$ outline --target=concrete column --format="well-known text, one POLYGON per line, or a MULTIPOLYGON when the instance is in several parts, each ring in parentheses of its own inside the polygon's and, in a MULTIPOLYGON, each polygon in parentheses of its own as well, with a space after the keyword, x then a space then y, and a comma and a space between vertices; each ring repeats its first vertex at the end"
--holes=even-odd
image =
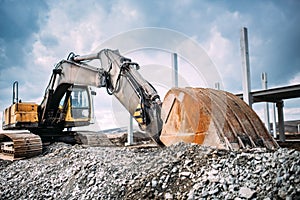
MULTIPOLYGON (((268 102, 266 102, 264 108, 264 119, 265 125, 269 133, 270 133, 270 126, 269 111, 269 106, 268 102)), ((262 89, 266 90, 267 88, 267 73, 265 72, 263 72, 261 77, 262 85, 262 89)))
POLYGON ((277 102, 276 104, 278 112, 278 119, 279 135, 279 139, 281 142, 285 142, 285 135, 284 120, 283 108, 284 104, 283 101, 279 101, 281 102, 277 102))
POLYGON ((243 99, 251 108, 252 106, 251 87, 250 72, 249 52, 248 45, 248 37, 247 28, 243 27, 241 30, 240 46, 241 48, 242 65, 243 77, 243 99))
POLYGON ((129 115, 129 120, 127 135, 128 133, 127 138, 127 143, 125 144, 126 146, 133 145, 133 118, 129 113, 130 117, 129 115))
POLYGON ((178 58, 176 53, 173 53, 172 56, 172 70, 173 68, 172 72, 173 70, 172 77, 172 86, 174 87, 178 87, 178 58))
POLYGON ((218 82, 215 83, 215 88, 216 90, 220 90, 220 83, 218 82))
POLYGON ((277 138, 276 122, 276 105, 277 104, 273 103, 273 137, 276 138, 277 138))

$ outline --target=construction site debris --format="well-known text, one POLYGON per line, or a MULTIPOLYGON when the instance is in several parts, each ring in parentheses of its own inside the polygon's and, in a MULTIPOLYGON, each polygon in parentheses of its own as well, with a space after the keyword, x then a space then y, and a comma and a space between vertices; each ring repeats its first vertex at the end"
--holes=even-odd
POLYGON ((139 149, 120 147, 86 147, 78 145, 73 146, 62 143, 54 143, 46 148, 41 156, 13 162, 0 160, 0 182, 5 184, 0 184, 0 199, 191 199, 299 199, 300 193, 300 152, 283 148, 273 151, 260 148, 249 150, 230 151, 190 144, 179 143, 165 148, 155 148, 139 149))

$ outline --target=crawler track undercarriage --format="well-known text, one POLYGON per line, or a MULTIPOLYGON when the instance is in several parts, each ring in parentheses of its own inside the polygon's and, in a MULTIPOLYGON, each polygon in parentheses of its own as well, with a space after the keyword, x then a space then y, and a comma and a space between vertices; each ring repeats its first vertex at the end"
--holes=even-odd
POLYGON ((43 149, 43 144, 55 142, 63 142, 73 144, 77 144, 89 146, 106 146, 104 147, 115 146, 106 135, 97 132, 87 131, 71 131, 67 132, 67 131, 62 134, 49 136, 50 135, 40 137, 40 136, 29 132, 7 133, 0 133, 0 142, 1 146, 0 153, 0 159, 7 160, 12 160, 10 161, 24 159, 40 155, 43 149))
POLYGON ((0 141, 1 145, 0 158, 6 160, 15 160, 27 158, 31 157, 36 156, 42 153, 42 143, 41 138, 37 135, 27 132, 24 132, 20 133, 4 133, 0 134, 0 141))

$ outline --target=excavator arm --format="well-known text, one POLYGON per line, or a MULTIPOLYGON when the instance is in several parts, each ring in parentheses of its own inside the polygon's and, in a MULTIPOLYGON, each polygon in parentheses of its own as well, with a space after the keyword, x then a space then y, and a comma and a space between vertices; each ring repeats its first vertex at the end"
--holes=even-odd
POLYGON ((100 66, 99 71, 101 71, 99 78, 101 83, 100 87, 106 87, 107 93, 115 96, 126 109, 135 119, 139 125, 140 128, 148 133, 156 143, 162 145, 159 138, 162 127, 162 121, 160 116, 161 108, 161 101, 157 92, 153 86, 141 76, 138 70, 140 68, 138 64, 133 62, 129 59, 120 55, 119 51, 115 50, 104 49, 98 53, 85 56, 75 56, 70 59, 80 63, 91 60, 98 59, 100 60, 100 66))
POLYGON ((129 59, 120 55, 120 53, 116 50, 103 49, 99 53, 83 56, 77 56, 73 53, 71 53, 67 60, 63 60, 56 65, 45 93, 44 99, 40 106, 40 124, 46 127, 62 124, 61 127, 64 127, 67 108, 67 104, 70 98, 71 92, 74 85, 85 85, 98 87, 106 87, 107 93, 116 97, 119 101, 137 121, 141 129, 147 132, 158 144, 162 144, 159 139, 160 132, 162 129, 162 121, 160 116, 161 108, 161 103, 160 98, 153 86, 148 82, 138 73, 139 65, 133 62, 129 59), (100 66, 98 68, 90 65, 88 61, 96 60, 97 58, 100 62, 100 66), (62 110, 57 108, 63 97, 65 97, 62 110))

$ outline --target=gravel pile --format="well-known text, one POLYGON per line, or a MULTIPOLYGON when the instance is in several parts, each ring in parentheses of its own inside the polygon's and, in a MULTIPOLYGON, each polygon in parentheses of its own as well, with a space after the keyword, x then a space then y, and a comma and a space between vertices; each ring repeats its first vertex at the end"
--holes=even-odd
POLYGON ((162 149, 158 148, 138 149, 119 147, 86 147, 77 145, 73 146, 61 143, 56 143, 47 147, 43 155, 34 158, 12 162, 0 161, 0 199, 202 199, 300 199, 300 152, 295 150, 281 149, 272 152, 264 149, 258 149, 234 152, 181 143, 162 149))

